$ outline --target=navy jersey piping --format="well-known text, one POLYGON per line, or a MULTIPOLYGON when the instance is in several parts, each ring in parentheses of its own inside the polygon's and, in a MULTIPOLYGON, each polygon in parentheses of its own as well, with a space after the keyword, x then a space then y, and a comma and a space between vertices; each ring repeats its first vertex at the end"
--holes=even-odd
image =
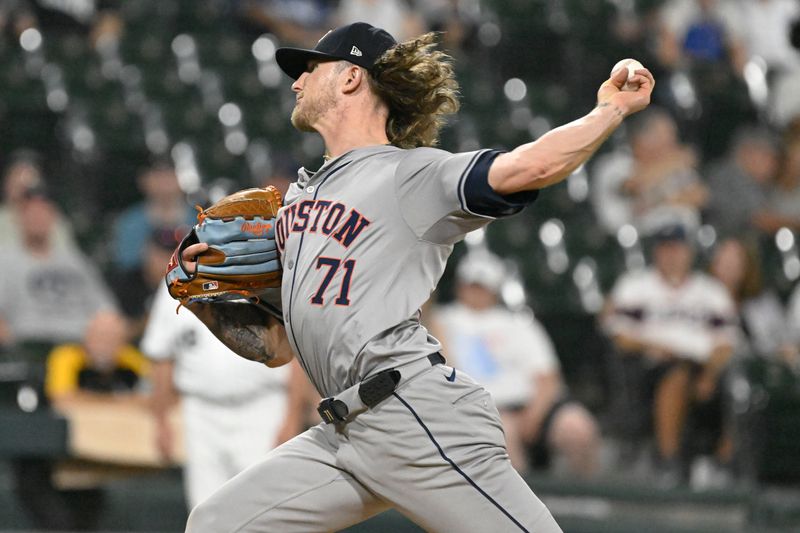
POLYGON ((463 210, 477 216, 494 219, 511 215, 517 213, 537 199, 539 190, 527 190, 505 195, 498 194, 488 182, 488 176, 491 166, 496 158, 505 152, 495 150, 486 150, 479 153, 473 160, 459 179, 458 188, 459 199, 463 210))
POLYGON ((462 208, 465 212, 472 213, 468 210, 466 199, 463 192, 463 183, 466 177, 469 173, 473 167, 477 159, 487 151, 485 150, 477 152, 472 158, 460 177, 457 186, 457 192, 458 198, 462 208))
MULTIPOLYGON (((290 291, 288 310, 286 320, 290 327, 291 334, 295 345, 300 362, 307 375, 318 390, 320 389, 314 381, 302 355, 295 335, 294 328, 291 324, 294 291, 296 279, 297 268, 305 234, 303 231, 300 236, 297 252, 295 257, 292 278, 292 283, 290 291)), ((330 177, 341 169, 353 162, 348 161, 331 170, 321 181, 315 188, 313 199, 316 200, 322 186, 327 180, 330 177)))

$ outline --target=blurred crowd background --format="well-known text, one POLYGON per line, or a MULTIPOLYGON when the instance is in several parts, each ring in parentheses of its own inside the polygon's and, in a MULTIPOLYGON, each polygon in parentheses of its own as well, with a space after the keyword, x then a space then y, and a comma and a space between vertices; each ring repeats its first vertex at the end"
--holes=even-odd
MULTIPOLYGON (((644 483, 693 491, 797 485, 800 475, 800 155, 800 2, 785 0, 0 0, 0 165, 3 189, 0 236, 5 254, 0 291, 0 380, 3 386, 2 445, 8 490, 20 498, 5 528, 24 522, 42 528, 87 529, 102 510, 102 491, 66 500, 54 477, 60 432, 26 433, 32 413, 70 414, 70 401, 113 402, 125 395, 157 422, 156 445, 168 467, 172 440, 164 420, 173 396, 203 397, 201 388, 184 363, 189 338, 144 342, 167 259, 202 207, 237 189, 272 184, 284 191, 300 166, 316 169, 322 162, 322 140, 294 131, 288 119, 296 99, 275 61, 275 49, 286 44, 312 47, 329 28, 361 19, 384 28, 401 41, 427 31, 441 31, 441 45, 455 60, 463 106, 444 131, 440 146, 446 150, 511 149, 591 110, 597 89, 619 58, 638 58, 657 78, 652 108, 626 121, 592 160, 521 213, 461 242, 423 319, 444 340, 447 358, 493 387, 503 414, 512 461, 525 475, 644 483), (173 357, 175 366, 165 375, 160 363, 173 357)), ((298 418, 274 425, 271 446, 313 420, 313 397, 287 372, 280 387, 298 418)), ((228 392, 203 399, 206 411, 235 403, 228 392)))

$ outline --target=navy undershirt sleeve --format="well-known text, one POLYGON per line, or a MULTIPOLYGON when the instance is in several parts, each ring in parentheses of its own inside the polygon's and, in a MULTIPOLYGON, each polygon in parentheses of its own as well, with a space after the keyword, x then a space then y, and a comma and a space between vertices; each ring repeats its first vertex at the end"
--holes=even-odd
POLYGON ((494 191, 488 181, 489 170, 495 158, 503 152, 494 150, 483 152, 466 177, 464 183, 464 196, 468 210, 475 214, 497 218, 512 215, 518 213, 526 206, 534 202, 538 196, 538 190, 524 191, 503 196, 494 191))

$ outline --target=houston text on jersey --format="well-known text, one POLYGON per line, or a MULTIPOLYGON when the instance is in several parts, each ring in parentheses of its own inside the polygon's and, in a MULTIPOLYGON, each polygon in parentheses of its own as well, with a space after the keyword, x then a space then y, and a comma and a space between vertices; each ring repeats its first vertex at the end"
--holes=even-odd
POLYGON ((276 240, 279 251, 283 254, 284 244, 290 233, 297 232, 319 233, 330 236, 347 248, 371 222, 354 209, 350 209, 347 215, 347 208, 344 204, 328 200, 318 199, 316 200, 306 200, 292 204, 281 212, 276 223, 276 240))

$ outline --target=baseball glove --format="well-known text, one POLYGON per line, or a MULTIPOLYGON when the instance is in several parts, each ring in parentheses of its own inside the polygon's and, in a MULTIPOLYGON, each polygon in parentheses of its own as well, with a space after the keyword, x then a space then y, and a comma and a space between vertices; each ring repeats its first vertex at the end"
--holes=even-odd
POLYGON ((175 250, 168 265, 165 279, 170 295, 184 305, 198 302, 211 303, 245 298, 258 301, 266 290, 280 287, 282 272, 275 240, 275 218, 282 201, 280 192, 272 186, 266 188, 253 188, 234 193, 223 198, 207 209, 199 211, 198 222, 175 250), (196 271, 190 275, 185 267, 181 256, 186 247, 196 243, 208 243, 209 249, 197 257, 196 271))

